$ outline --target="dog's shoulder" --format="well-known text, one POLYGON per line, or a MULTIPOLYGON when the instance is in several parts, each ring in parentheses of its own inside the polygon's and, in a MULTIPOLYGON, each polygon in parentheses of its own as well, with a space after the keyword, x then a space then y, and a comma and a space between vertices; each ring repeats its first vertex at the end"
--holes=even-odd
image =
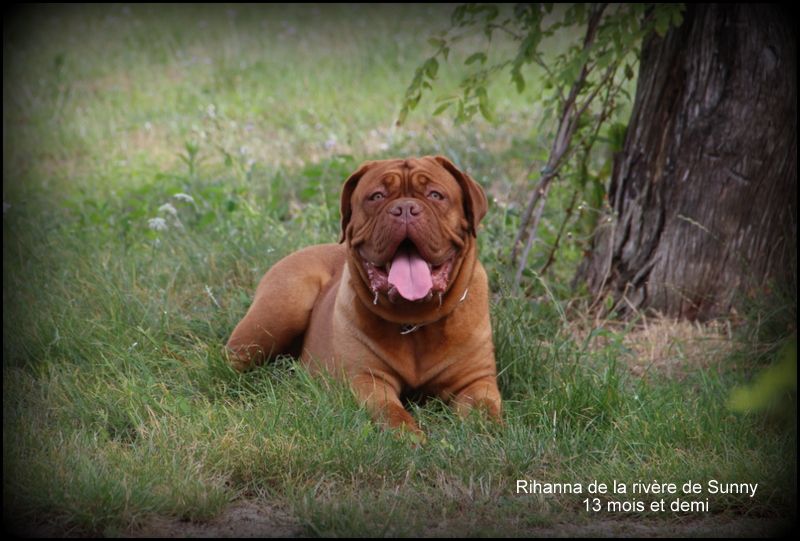
POLYGON ((346 260, 346 248, 341 244, 330 243, 310 246, 291 253, 276 263, 271 270, 278 272, 304 276, 314 275, 325 281, 341 272, 346 260))

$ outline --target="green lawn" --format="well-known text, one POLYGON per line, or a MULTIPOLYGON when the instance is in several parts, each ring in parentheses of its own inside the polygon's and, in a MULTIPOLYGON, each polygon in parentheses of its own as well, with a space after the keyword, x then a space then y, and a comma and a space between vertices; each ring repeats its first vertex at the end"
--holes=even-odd
MULTIPOLYGON (((514 234, 528 159, 545 151, 537 101, 502 81, 491 89, 497 118, 460 125, 430 114, 437 104, 428 98, 402 128, 393 126, 414 68, 432 51, 426 38, 448 25, 450 7, 234 7, 138 6, 26 7, 4 20, 3 271, 3 520, 22 530, 48 525, 60 533, 121 535, 161 519, 212 521, 243 501, 286 512, 301 533, 312 535, 397 535, 412 534, 523 535, 538 528, 598 519, 655 521, 666 526, 688 519, 793 518, 796 501, 796 414, 735 414, 725 407, 731 389, 751 377, 755 364, 745 350, 725 355, 709 345, 704 355, 723 357, 719 362, 684 363, 680 379, 658 371, 632 372, 625 325, 599 327, 583 340, 565 315, 577 247, 537 287, 533 302, 513 298, 505 292, 503 259, 514 234), (438 401, 411 406, 429 438, 420 448, 375 427, 341 383, 313 379, 289 358, 240 376, 225 365, 220 348, 248 305, 258 279, 271 264, 297 248, 338 238, 338 187, 362 160, 436 153, 451 157, 483 183, 494 202, 482 230, 481 255, 494 289, 492 313, 506 424, 497 427, 478 416, 462 421, 438 401), (757 495, 709 495, 708 513, 589 513, 581 495, 517 495, 517 478, 553 482, 718 481, 759 484, 757 495)), ((457 60, 442 68, 440 95, 454 90, 461 70, 457 60)), ((544 237, 551 240, 559 223, 554 210, 544 237)), ((632 500, 634 496, 605 495, 602 500, 632 500)), ((548 255, 543 247, 535 257, 539 267, 548 255)), ((510 45, 501 41, 492 46, 498 55, 510 45)), ((648 503, 663 496, 637 496, 648 503)))

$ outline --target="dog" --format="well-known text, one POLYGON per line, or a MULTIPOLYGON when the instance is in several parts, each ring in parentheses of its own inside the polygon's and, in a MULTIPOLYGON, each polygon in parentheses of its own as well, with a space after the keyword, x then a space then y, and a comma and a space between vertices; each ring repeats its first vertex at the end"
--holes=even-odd
POLYGON ((341 195, 341 236, 339 244, 314 245, 291 254, 272 266, 260 281, 252 304, 227 341, 230 362, 241 371, 282 353, 297 356, 312 372, 323 371, 346 378, 357 398, 378 423, 424 436, 410 413, 405 409, 401 399, 411 393, 438 397, 454 405, 457 412, 464 415, 477 406, 499 421, 502 407, 498 386, 489 312, 489 292, 486 272, 477 258, 476 232, 487 211, 487 200, 481 186, 444 156, 366 161, 345 181, 341 195))

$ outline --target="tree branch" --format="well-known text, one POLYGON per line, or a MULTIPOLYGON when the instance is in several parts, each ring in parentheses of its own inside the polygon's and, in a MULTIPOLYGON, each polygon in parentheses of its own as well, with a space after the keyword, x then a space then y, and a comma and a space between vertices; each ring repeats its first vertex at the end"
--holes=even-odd
POLYGON ((547 260, 539 272, 540 275, 544 275, 550 266, 555 260, 555 254, 559 246, 560 241, 567 224, 571 218, 579 191, 578 189, 574 190, 568 207, 566 213, 566 215, 561 225, 554 244, 550 252, 547 260))
MULTIPOLYGON (((563 104, 563 110, 547 163, 543 171, 543 176, 530 198, 529 202, 522 217, 519 229, 512 246, 511 255, 511 264, 518 263, 513 286, 518 291, 523 271, 527 264, 527 258, 534 239, 543 211, 544 206, 551 182, 556 176, 566 154, 570 147, 570 142, 577 128, 579 116, 584 111, 590 100, 583 105, 576 115, 575 107, 577 98, 585 83, 589 72, 588 65, 584 64, 578 77, 571 87, 570 92, 563 104), (519 247, 527 233, 527 240, 521 255, 517 260, 519 247)), ((590 15, 583 44, 583 50, 588 51, 592 46, 596 37, 600 21, 608 4, 600 4, 590 15)))

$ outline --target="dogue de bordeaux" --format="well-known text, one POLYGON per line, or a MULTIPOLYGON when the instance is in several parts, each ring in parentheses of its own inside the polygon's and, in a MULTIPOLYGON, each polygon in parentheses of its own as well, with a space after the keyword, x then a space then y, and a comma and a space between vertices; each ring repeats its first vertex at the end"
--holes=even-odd
POLYGON ((499 420, 501 409, 489 313, 487 276, 476 256, 476 230, 488 207, 482 187, 445 157, 421 157, 366 162, 345 181, 341 196, 341 243, 312 246, 291 254, 274 265, 260 281, 251 307, 235 328, 227 344, 232 365, 241 371, 279 354, 296 354, 311 371, 323 370, 346 378, 360 402, 377 422, 423 435, 400 399, 408 394, 437 396, 453 404, 460 414, 479 406, 499 420))

